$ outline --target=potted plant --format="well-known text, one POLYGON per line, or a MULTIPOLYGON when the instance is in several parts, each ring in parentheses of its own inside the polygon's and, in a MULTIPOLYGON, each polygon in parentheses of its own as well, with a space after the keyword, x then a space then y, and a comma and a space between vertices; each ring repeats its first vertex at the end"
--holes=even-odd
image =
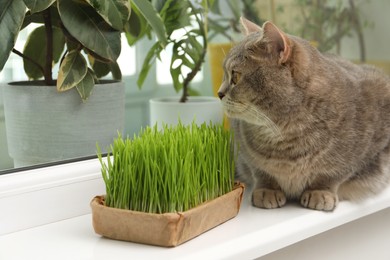
POLYGON ((177 93, 181 91, 181 97, 171 97, 155 98, 150 101, 150 116, 151 126, 158 122, 164 122, 170 124, 177 124, 179 117, 184 124, 190 124, 194 119, 199 123, 212 121, 217 122, 222 122, 223 114, 220 102, 217 98, 193 96, 196 92, 190 88, 191 82, 202 68, 207 51, 207 23, 208 1, 202 1, 178 0, 168 1, 164 0, 162 1, 153 1, 154 5, 162 20, 167 33, 167 44, 164 48, 158 41, 150 49, 145 58, 137 83, 141 88, 149 71, 156 59, 160 58, 160 53, 168 48, 172 50, 172 57, 170 63, 170 74, 173 82, 173 86, 177 93))
POLYGON ((163 131, 158 131, 157 126, 147 127, 132 139, 123 139, 119 137, 115 140, 105 162, 100 152, 99 154, 106 191, 106 195, 95 197, 91 202, 94 229, 96 233, 110 238, 163 246, 176 246, 236 216, 239 210, 244 188, 242 184, 234 182, 234 156, 232 134, 221 126, 204 123, 200 126, 194 123, 185 126, 180 122, 174 126, 163 125, 163 131))
MULTIPOLYGON (((126 0, 106 1, 43 0, 37 1, 8 0, 1 2, 0 31, 1 36, 0 69, 1 71, 11 51, 23 58, 25 74, 34 81, 7 84, 3 86, 6 127, 9 151, 16 167, 89 155, 94 153, 96 140, 105 147, 109 145, 118 132, 123 130, 125 93, 124 85, 121 81, 121 71, 116 61, 121 51, 121 33, 126 32, 130 35, 136 28, 137 13, 130 16, 131 5, 136 8, 154 28, 164 31, 153 8, 144 1, 138 0, 131 1, 126 0), (23 52, 14 48, 18 33, 32 23, 43 24, 32 31, 27 40, 23 52), (53 77, 52 66, 59 62, 59 71, 55 80, 53 77), (113 77, 112 81, 97 79, 106 76, 110 71, 113 77)), ((156 34, 161 37, 161 45, 166 42, 164 34, 156 34)))

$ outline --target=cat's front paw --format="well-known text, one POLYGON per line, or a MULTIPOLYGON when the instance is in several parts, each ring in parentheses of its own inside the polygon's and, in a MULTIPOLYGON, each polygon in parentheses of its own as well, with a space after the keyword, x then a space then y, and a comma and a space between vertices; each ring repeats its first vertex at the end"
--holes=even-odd
POLYGON ((281 207, 286 204, 286 197, 284 193, 280 190, 276 190, 263 188, 257 188, 259 189, 255 189, 252 195, 252 201, 254 206, 261 208, 271 209, 281 207))
POLYGON ((302 206, 308 208, 317 210, 330 211, 334 210, 337 205, 338 201, 338 197, 335 193, 325 190, 308 190, 303 193, 300 201, 302 206))

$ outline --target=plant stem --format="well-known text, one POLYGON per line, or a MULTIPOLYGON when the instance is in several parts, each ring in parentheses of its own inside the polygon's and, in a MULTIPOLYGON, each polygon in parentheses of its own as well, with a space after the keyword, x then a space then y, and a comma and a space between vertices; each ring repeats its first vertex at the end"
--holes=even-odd
POLYGON ((39 68, 44 75, 44 68, 38 63, 34 60, 27 56, 22 53, 14 48, 13 47, 12 52, 26 60, 32 63, 39 68))
POLYGON ((193 70, 189 73, 187 75, 183 82, 183 93, 180 99, 180 102, 186 102, 188 99, 189 92, 188 94, 188 92, 189 84, 196 75, 200 70, 205 57, 207 51, 207 47, 204 47, 202 52, 201 57, 196 64, 193 70))
POLYGON ((43 71, 45 83, 48 85, 52 85, 53 84, 52 71, 53 51, 53 36, 52 23, 50 9, 47 9, 43 11, 43 15, 45 27, 46 37, 46 58, 44 68, 44 73, 43 71))
MULTIPOLYGON (((199 31, 200 29, 203 41, 203 50, 200 58, 195 65, 195 66, 187 75, 183 82, 183 93, 179 101, 183 103, 187 101, 188 99, 189 92, 188 87, 189 89, 189 84, 200 70, 205 58, 207 51, 207 15, 204 16, 204 22, 196 15, 195 14, 195 18, 199 27, 199 31)), ((208 11, 207 7, 207 3, 205 4, 206 12, 208 11)))
POLYGON ((349 0, 351 11, 352 16, 351 14, 352 21, 356 31, 358 38, 359 45, 360 49, 360 58, 361 62, 365 62, 366 60, 365 45, 363 33, 361 23, 358 15, 358 11, 355 5, 355 4, 354 0, 349 0))

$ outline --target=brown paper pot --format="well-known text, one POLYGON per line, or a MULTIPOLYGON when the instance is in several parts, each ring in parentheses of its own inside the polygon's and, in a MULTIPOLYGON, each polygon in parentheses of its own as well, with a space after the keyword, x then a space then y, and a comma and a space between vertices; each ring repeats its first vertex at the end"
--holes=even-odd
POLYGON ((207 202, 197 207, 184 212, 157 214, 120 209, 104 206, 104 196, 96 196, 91 202, 93 222, 93 226, 96 233, 109 238, 147 244, 170 247, 179 245, 191 239, 216 226, 221 224, 234 217, 238 214, 241 203, 244 190, 244 186, 238 183, 232 191, 213 200, 207 202))

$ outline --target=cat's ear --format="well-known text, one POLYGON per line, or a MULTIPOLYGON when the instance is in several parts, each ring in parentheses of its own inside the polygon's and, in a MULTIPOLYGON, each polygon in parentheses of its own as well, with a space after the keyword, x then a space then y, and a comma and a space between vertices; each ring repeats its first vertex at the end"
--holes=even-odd
POLYGON ((263 31, 264 37, 266 37, 270 42, 273 46, 275 51, 276 50, 279 54, 279 63, 282 64, 287 62, 291 54, 291 43, 287 36, 273 24, 270 22, 265 22, 263 25, 263 31))
POLYGON ((240 17, 240 21, 242 26, 243 26, 244 31, 244 35, 246 36, 252 33, 258 32, 263 30, 262 29, 262 28, 254 23, 250 21, 243 17, 240 17))

